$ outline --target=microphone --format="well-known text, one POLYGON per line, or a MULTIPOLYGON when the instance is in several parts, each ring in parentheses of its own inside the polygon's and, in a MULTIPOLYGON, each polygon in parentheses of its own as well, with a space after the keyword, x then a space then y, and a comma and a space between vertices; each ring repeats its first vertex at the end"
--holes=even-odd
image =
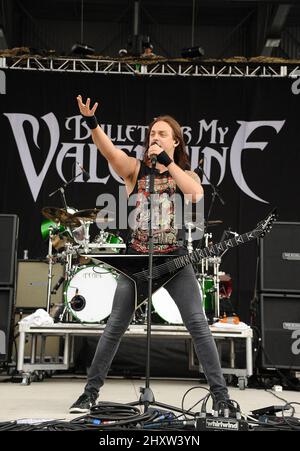
MULTIPOLYGON (((152 166, 155 166, 157 162, 157 156, 156 154, 152 154, 150 158, 152 166)), ((155 144, 159 146, 161 148, 162 148, 159 142, 156 139, 152 141, 149 147, 155 144)))
POLYGON ((157 162, 157 155, 152 155, 151 158, 151 162, 152 166, 155 166, 157 162))
POLYGON ((90 178, 90 174, 84 169, 82 165, 80 165, 76 160, 76 164, 78 165, 82 172, 85 177, 83 177, 84 179, 84 181, 88 181, 90 178))

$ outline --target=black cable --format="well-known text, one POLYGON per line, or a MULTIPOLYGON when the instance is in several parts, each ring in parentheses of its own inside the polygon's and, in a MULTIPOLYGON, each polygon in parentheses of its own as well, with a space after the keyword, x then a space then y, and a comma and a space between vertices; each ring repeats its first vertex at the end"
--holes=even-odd
POLYGON ((99 414, 104 415, 107 417, 111 416, 115 418, 116 414, 122 417, 132 415, 140 414, 140 410, 137 407, 119 403, 115 403, 111 402, 110 403, 104 402, 99 402, 99 403, 91 408, 91 413, 99 415, 99 414))
POLYGON ((281 397, 274 392, 269 389, 265 389, 265 391, 269 393, 276 398, 284 402, 286 406, 288 403, 289 402, 285 399, 281 397))
POLYGON ((207 395, 198 401, 186 411, 185 412, 184 406, 184 402, 187 395, 190 391, 197 389, 202 389, 206 390, 209 394, 211 394, 210 390, 205 387, 201 386, 194 386, 187 390, 183 396, 181 403, 181 408, 184 412, 184 416, 187 420, 186 413, 192 416, 195 416, 195 414, 191 412, 192 413, 188 413, 189 412, 197 405, 207 397, 207 395))
POLYGON ((101 429, 116 428, 128 426, 128 427, 139 424, 141 429, 143 423, 153 420, 158 415, 156 411, 154 414, 150 412, 141 413, 137 407, 119 403, 111 403, 101 402, 91 408, 91 414, 79 417, 78 417, 71 421, 72 424, 84 424, 91 428, 97 428, 101 429))
POLYGON ((293 407, 294 403, 296 405, 300 405, 300 403, 296 402, 287 402, 285 406, 282 407, 282 417, 286 424, 295 430, 299 430, 300 432, 300 422, 299 418, 294 417, 295 412, 295 408, 293 407), (290 416, 286 416, 284 413, 285 408, 289 406, 291 410, 292 408, 292 413, 290 416))
POLYGON ((300 391, 300 387, 293 384, 293 382, 278 368, 276 368, 276 364, 274 363, 273 362, 271 358, 270 360, 270 357, 263 346, 261 344, 261 349, 265 356, 267 360, 270 364, 269 366, 271 367, 275 367, 277 372, 281 377, 283 380, 287 382, 288 387, 292 387, 294 390, 299 391, 300 391))

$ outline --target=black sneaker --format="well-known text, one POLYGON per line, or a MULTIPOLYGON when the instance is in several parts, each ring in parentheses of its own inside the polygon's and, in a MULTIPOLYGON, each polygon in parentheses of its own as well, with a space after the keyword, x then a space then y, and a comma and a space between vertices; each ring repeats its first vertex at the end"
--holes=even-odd
POLYGON ((70 413, 86 413, 90 411, 90 408, 96 405, 96 400, 98 396, 99 395, 87 394, 83 393, 74 404, 70 407, 69 412, 70 413))

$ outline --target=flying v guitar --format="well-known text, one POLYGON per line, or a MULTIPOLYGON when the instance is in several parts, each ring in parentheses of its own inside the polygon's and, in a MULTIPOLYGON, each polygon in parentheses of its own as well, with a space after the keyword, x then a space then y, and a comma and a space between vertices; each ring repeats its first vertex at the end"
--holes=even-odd
MULTIPOLYGON (((204 248, 196 250, 190 254, 179 256, 154 256, 153 263, 153 282, 152 280, 153 293, 163 286, 177 274, 181 269, 190 264, 198 264, 205 258, 217 256, 229 249, 262 237, 271 229, 273 223, 277 217, 276 210, 273 210, 264 220, 260 221, 252 231, 236 236, 232 238, 204 248)), ((119 254, 109 255, 102 254, 97 257, 97 262, 94 267, 97 273, 96 266, 106 264, 117 271, 122 273, 134 282, 136 297, 135 301, 136 309, 148 299, 148 255, 121 255, 119 254), (138 266, 139 271, 135 272, 138 266)), ((92 261, 96 262, 94 257, 92 261)))

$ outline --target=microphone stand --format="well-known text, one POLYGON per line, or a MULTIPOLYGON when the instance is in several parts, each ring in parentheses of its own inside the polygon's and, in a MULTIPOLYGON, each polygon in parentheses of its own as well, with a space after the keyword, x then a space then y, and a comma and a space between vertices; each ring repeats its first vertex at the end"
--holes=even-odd
POLYGON ((205 177, 212 189, 212 195, 208 212, 206 219, 204 223, 204 235, 205 235, 212 209, 213 206, 215 201, 215 199, 217 196, 220 202, 224 207, 225 203, 225 202, 219 193, 216 187, 215 186, 208 177, 205 172, 203 168, 198 165, 197 169, 195 170, 196 174, 197 172, 201 172, 205 177))
POLYGON ((62 202, 65 210, 67 211, 68 206, 67 206, 65 194, 65 188, 75 180, 79 175, 83 174, 83 171, 82 171, 65 183, 60 187, 51 193, 50 193, 48 197, 51 197, 58 192, 60 192, 62 198, 62 202))
POLYGON ((153 212, 152 197, 154 193, 154 177, 156 162, 156 158, 152 158, 151 167, 149 189, 149 213, 150 211, 148 228, 149 232, 149 246, 148 269, 149 273, 148 278, 148 291, 147 314, 147 338, 146 361, 146 371, 145 388, 140 388, 141 394, 141 400, 144 406, 145 413, 147 411, 150 404, 154 403, 154 396, 152 391, 150 387, 150 364, 151 342, 151 327, 152 299, 152 292, 153 270, 153 255, 154 251, 153 238, 153 212))
POLYGON ((151 159, 151 166, 149 186, 149 213, 150 211, 148 229, 149 237, 148 276, 148 286, 147 317, 147 336, 146 359, 146 368, 145 387, 140 387, 141 395, 139 401, 134 401, 127 404, 131 406, 143 405, 145 414, 148 410, 150 405, 153 405, 194 417, 198 414, 180 408, 178 407, 155 401, 154 395, 150 386, 150 364, 151 342, 151 324, 152 302, 152 292, 153 270, 153 256, 154 252, 153 239, 153 229, 152 225, 153 213, 152 197, 154 193, 154 173, 157 160, 156 156, 151 159))
MULTIPOLYGON (((52 242, 53 232, 53 228, 49 228, 49 237, 48 256, 49 262, 48 267, 48 271, 47 294, 47 312, 49 313, 50 312, 51 300, 51 294, 53 294, 51 288, 52 281, 53 275, 53 255, 52 253, 53 249, 52 242)), ((83 173, 84 173, 83 169, 82 172, 79 173, 60 187, 51 193, 50 193, 48 197, 51 197, 58 192, 60 192, 64 209, 67 213, 68 208, 65 195, 65 188, 74 181, 77 177, 83 173)))
MULTIPOLYGON (((216 197, 218 197, 220 202, 224 207, 225 202, 219 193, 215 186, 208 177, 205 172, 203 168, 198 165, 198 171, 202 173, 205 177, 210 185, 212 189, 212 194, 210 203, 206 219, 204 222, 204 233, 201 242, 203 248, 205 245, 205 238, 209 220, 211 213, 216 197)), ((220 283, 219 276, 219 269, 221 262, 221 257, 214 257, 214 273, 213 277, 214 291, 214 310, 215 318, 218 320, 220 316, 220 310, 219 281, 220 283)), ((207 260, 205 264, 206 266, 206 272, 208 269, 208 265, 207 260)), ((202 281, 205 282, 205 277, 202 281)))

